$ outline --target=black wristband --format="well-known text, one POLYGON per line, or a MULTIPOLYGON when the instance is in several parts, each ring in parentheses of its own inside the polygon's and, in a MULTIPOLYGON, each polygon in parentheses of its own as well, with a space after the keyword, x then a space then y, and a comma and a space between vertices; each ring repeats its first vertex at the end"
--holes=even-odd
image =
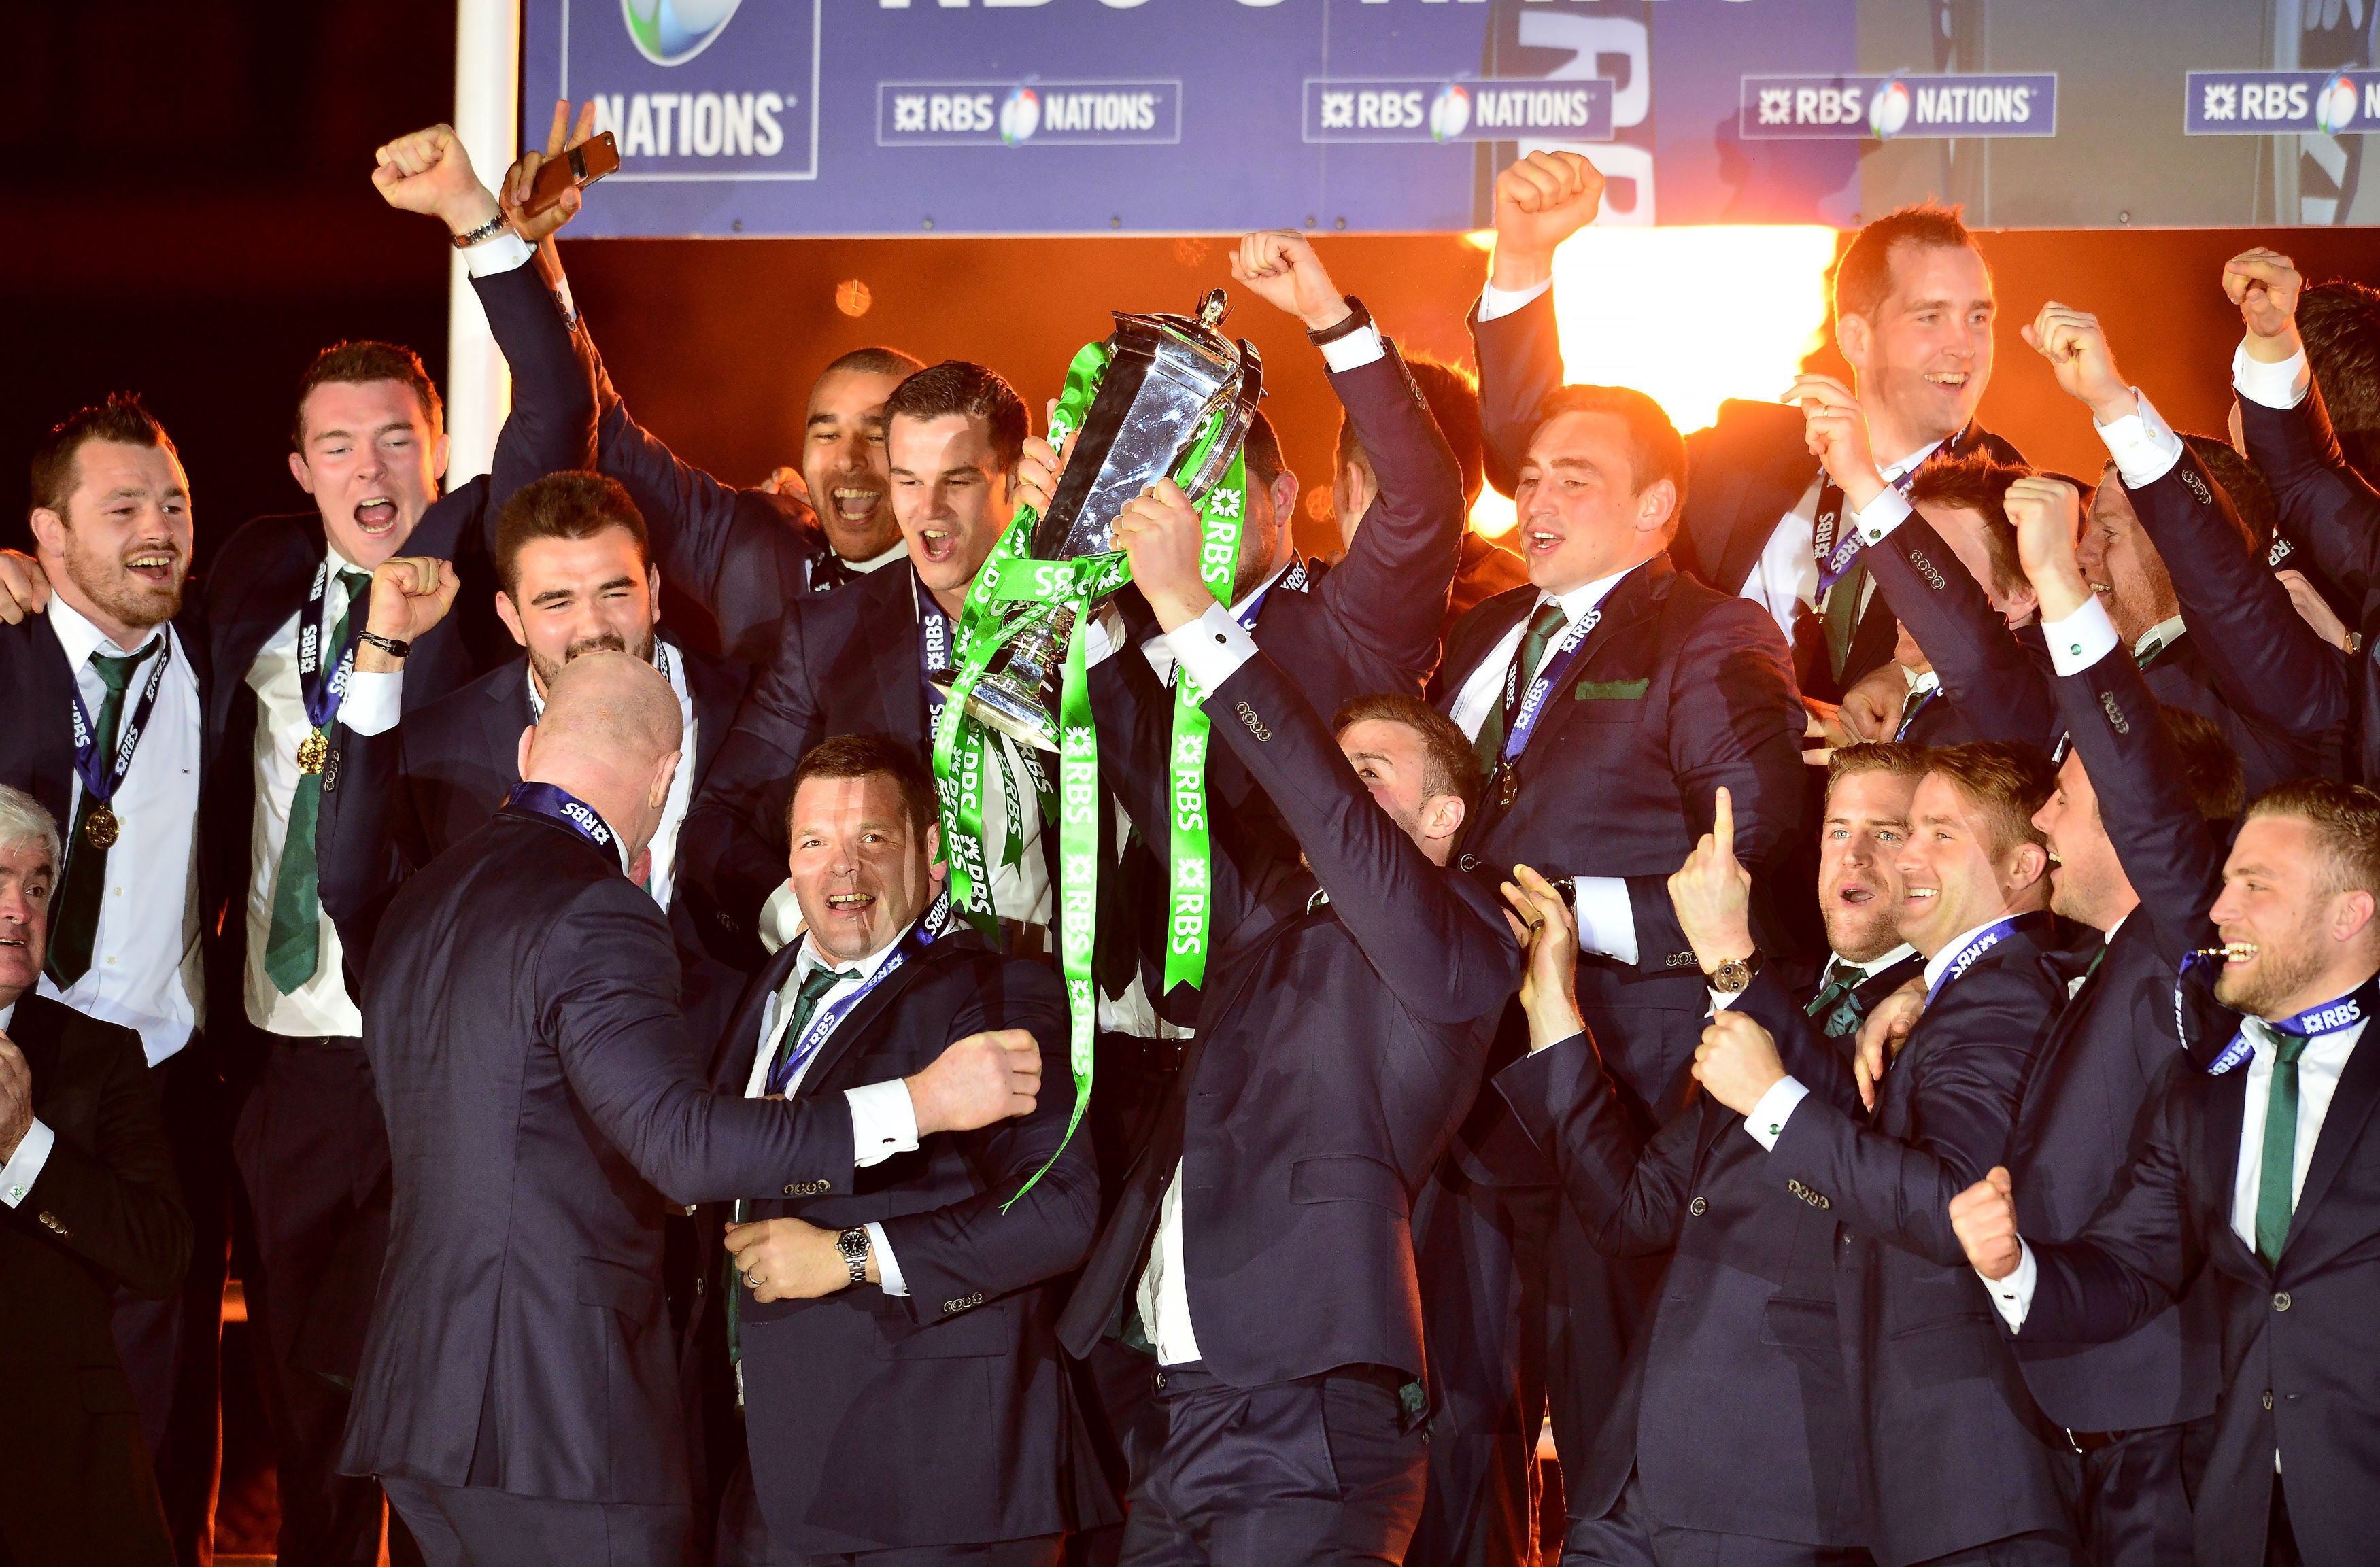
POLYGON ((372 645, 393 658, 403 660, 409 654, 410 645, 409 641, 395 639, 365 630, 358 634, 359 641, 372 645))
POLYGON ((1309 341, 1318 347, 1333 343, 1372 324, 1372 319, 1363 303, 1353 295, 1342 297, 1351 313, 1343 320, 1325 329, 1308 332, 1309 341))

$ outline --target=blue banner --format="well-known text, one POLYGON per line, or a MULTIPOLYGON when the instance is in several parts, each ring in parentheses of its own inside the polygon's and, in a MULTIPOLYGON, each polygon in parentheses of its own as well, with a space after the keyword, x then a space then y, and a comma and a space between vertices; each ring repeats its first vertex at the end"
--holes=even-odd
POLYGON ((1605 225, 1789 224, 1838 225, 1925 197, 1963 203, 1972 221, 2000 227, 2380 223, 2380 178, 2363 179, 2363 142, 2380 120, 2380 2, 2273 6, 2218 0, 524 0, 523 126, 541 134, 556 97, 592 101, 625 159, 572 227, 577 235, 1234 234, 1263 225, 1354 232, 1450 231, 1488 226, 1496 170, 1532 148, 1574 148, 1605 173, 1605 225))

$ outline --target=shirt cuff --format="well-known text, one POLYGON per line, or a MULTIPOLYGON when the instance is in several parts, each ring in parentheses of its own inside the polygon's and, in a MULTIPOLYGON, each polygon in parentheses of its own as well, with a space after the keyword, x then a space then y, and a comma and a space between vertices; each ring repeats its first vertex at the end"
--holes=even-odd
POLYGON ((12 1209, 19 1205, 28 1195, 46 1164, 55 1140, 54 1131, 37 1116, 32 1118, 16 1150, 5 1166, 0 1166, 0 1202, 12 1209))
POLYGON ((1367 325, 1323 346, 1320 350, 1330 370, 1334 372, 1351 371, 1384 358, 1385 352, 1377 325, 1367 325))
POLYGON ((2120 646, 2120 639, 2104 603, 2095 595, 2074 613, 2060 620, 2042 622, 2042 630, 2049 649, 2055 672, 2060 677, 2083 672, 2120 646))
POLYGON ((900 1153, 913 1151, 920 1145, 912 1100, 905 1084, 900 1078, 846 1089, 846 1098, 852 1113, 856 1168, 868 1168, 900 1153))
POLYGON ((1580 877, 1573 879, 1573 902, 1582 949, 1610 957, 1625 965, 1635 965, 1639 953, 1632 903, 1625 879, 1616 877, 1580 877))
POLYGON ((1781 1078, 1764 1094, 1745 1119, 1743 1129, 1767 1150, 1773 1151, 1789 1119, 1810 1090, 1791 1075, 1781 1078))
POLYGON ((1221 603, 1212 603, 1196 621, 1186 623, 1163 635, 1161 639, 1177 662, 1204 692, 1213 692, 1258 650, 1256 642, 1221 603))
POLYGON ((2293 408, 2302 401, 2311 381, 2309 363, 2302 349, 2287 360, 2271 364, 2249 357, 2243 343, 2235 352, 2232 369, 2234 391, 2241 397, 2275 410, 2293 408))
POLYGON ((1984 1280, 1995 1306, 2011 1332, 2020 1332, 2028 1316, 2037 1283, 2037 1263, 2030 1246, 2020 1238, 2021 1257, 2017 1268, 2006 1278, 1998 1281, 1984 1280))
POLYGON ((880 1277, 880 1288, 886 1296, 905 1297, 909 1293, 903 1274, 880 1222, 869 1221, 865 1226, 880 1277))
POLYGON ((490 239, 461 250, 468 274, 476 279, 517 270, 534 257, 534 248, 507 227, 490 239))
POLYGON ((1897 488, 1888 485, 1883 492, 1863 511, 1852 511, 1847 515, 1852 529, 1864 544, 1879 543, 1912 515, 1912 507, 1906 497, 1897 488))
POLYGON ((2130 490, 2138 490, 2167 475, 2180 460, 2185 447, 2146 397, 2134 388, 2137 410, 2107 425, 2094 425, 2115 462, 2124 484, 2130 490))
POLYGON ((1730 1009, 1733 1004, 1742 995, 1742 991, 1725 992, 1713 989, 1707 991, 1711 1014, 1715 1016, 1718 1013, 1730 1009))
POLYGON ((1549 279, 1524 290, 1512 291, 1498 288, 1492 283, 1485 285, 1476 312, 1477 320, 1483 322, 1516 312, 1548 291, 1553 284, 1549 279))
POLYGON ((401 717, 404 672, 400 670, 386 672, 351 671, 346 693, 340 702, 339 720, 352 734, 368 736, 379 735, 395 727, 401 717))

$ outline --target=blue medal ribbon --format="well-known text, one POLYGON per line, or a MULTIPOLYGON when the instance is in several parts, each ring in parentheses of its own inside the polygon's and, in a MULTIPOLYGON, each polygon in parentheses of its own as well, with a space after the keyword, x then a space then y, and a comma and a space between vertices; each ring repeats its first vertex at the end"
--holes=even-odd
POLYGON ((1505 711, 1512 713, 1500 755, 1500 771, 1510 773, 1525 749, 1550 695, 1567 676, 1571 667, 1582 652, 1585 639, 1600 622, 1600 605, 1588 611, 1569 628, 1529 686, 1516 709, 1513 700, 1520 672, 1517 658, 1507 667, 1504 698, 1505 711))
POLYGON ((525 781, 515 785, 506 796, 503 806, 556 821, 618 863, 625 862, 616 834, 592 807, 555 785, 541 782, 525 781))
POLYGON ((172 645, 172 636, 161 629, 155 643, 156 651, 149 678, 128 719, 120 721, 117 741, 107 764, 103 767, 97 755, 95 726, 82 700, 79 684, 70 681, 75 767, 87 793, 112 814, 112 799, 128 771, 136 747, 159 696, 172 645))
POLYGON ((1962 976, 1982 957, 2024 922, 2025 916, 2012 916, 1993 923, 1978 932, 1955 954, 1936 981, 1927 989, 1926 1003, 1930 1006, 1939 992, 1962 976))
MULTIPOLYGON (((923 953, 951 928, 951 903, 946 891, 905 935, 875 972, 838 1002, 820 1008, 796 1041, 771 1069, 767 1082, 769 1094, 783 1094, 837 1026, 858 1003, 912 957, 923 953)), ((814 960, 824 963, 823 954, 813 953, 814 960)))
POLYGON ((338 711, 350 682, 354 658, 365 625, 364 618, 354 614, 351 603, 349 617, 353 627, 344 646, 336 650, 325 679, 324 641, 328 635, 323 610, 331 567, 328 557, 318 565, 298 628, 298 668, 304 711, 314 732, 326 732, 338 711))
MULTIPOLYGON (((2337 1033, 2368 1021, 2380 1007, 2380 975, 2375 975, 2349 994, 2301 1012, 2284 1020, 2261 1020, 2275 1033, 2312 1039, 2337 1033)), ((2221 1075, 2250 1060, 2253 1049, 2245 1024, 2207 1070, 2208 1075, 2221 1075)), ((2193 962, 2210 961, 2194 953, 2182 964, 2184 973, 2193 962)), ((2178 983, 2176 992, 2178 1026, 2180 1020, 2181 992, 2178 983)))
MULTIPOLYGON (((1835 537, 1836 529, 1849 520, 1847 500, 1840 500, 1833 512, 1822 510, 1814 524, 1814 545, 1819 570, 1817 593, 1822 598, 1854 563, 1864 544, 1855 528, 1843 527, 1840 539, 1835 537)), ((1936 450, 1888 484, 1891 489, 1906 496, 1917 471, 1937 456, 1957 456, 1973 438, 1974 427, 1971 421, 1942 443, 1936 450)), ((1821 493, 1830 489, 1840 497, 1841 488, 1826 475, 1821 493)))

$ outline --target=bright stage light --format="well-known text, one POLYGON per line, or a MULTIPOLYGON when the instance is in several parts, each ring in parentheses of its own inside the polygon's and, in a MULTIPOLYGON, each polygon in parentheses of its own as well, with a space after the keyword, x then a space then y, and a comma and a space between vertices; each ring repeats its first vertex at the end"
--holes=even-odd
MULTIPOLYGON (((1554 296, 1567 382, 1633 386, 1656 398, 1682 432, 1710 426, 1726 398, 1774 399, 1788 386, 1805 356, 1820 346, 1828 314, 1827 275, 1839 237, 1831 226, 1589 227, 1556 251, 1554 296)), ((1471 514, 1474 531, 1499 535, 1514 526, 1513 504, 1490 489, 1471 514)), ((1465 236, 1483 251, 1492 245, 1491 232, 1465 236)))

